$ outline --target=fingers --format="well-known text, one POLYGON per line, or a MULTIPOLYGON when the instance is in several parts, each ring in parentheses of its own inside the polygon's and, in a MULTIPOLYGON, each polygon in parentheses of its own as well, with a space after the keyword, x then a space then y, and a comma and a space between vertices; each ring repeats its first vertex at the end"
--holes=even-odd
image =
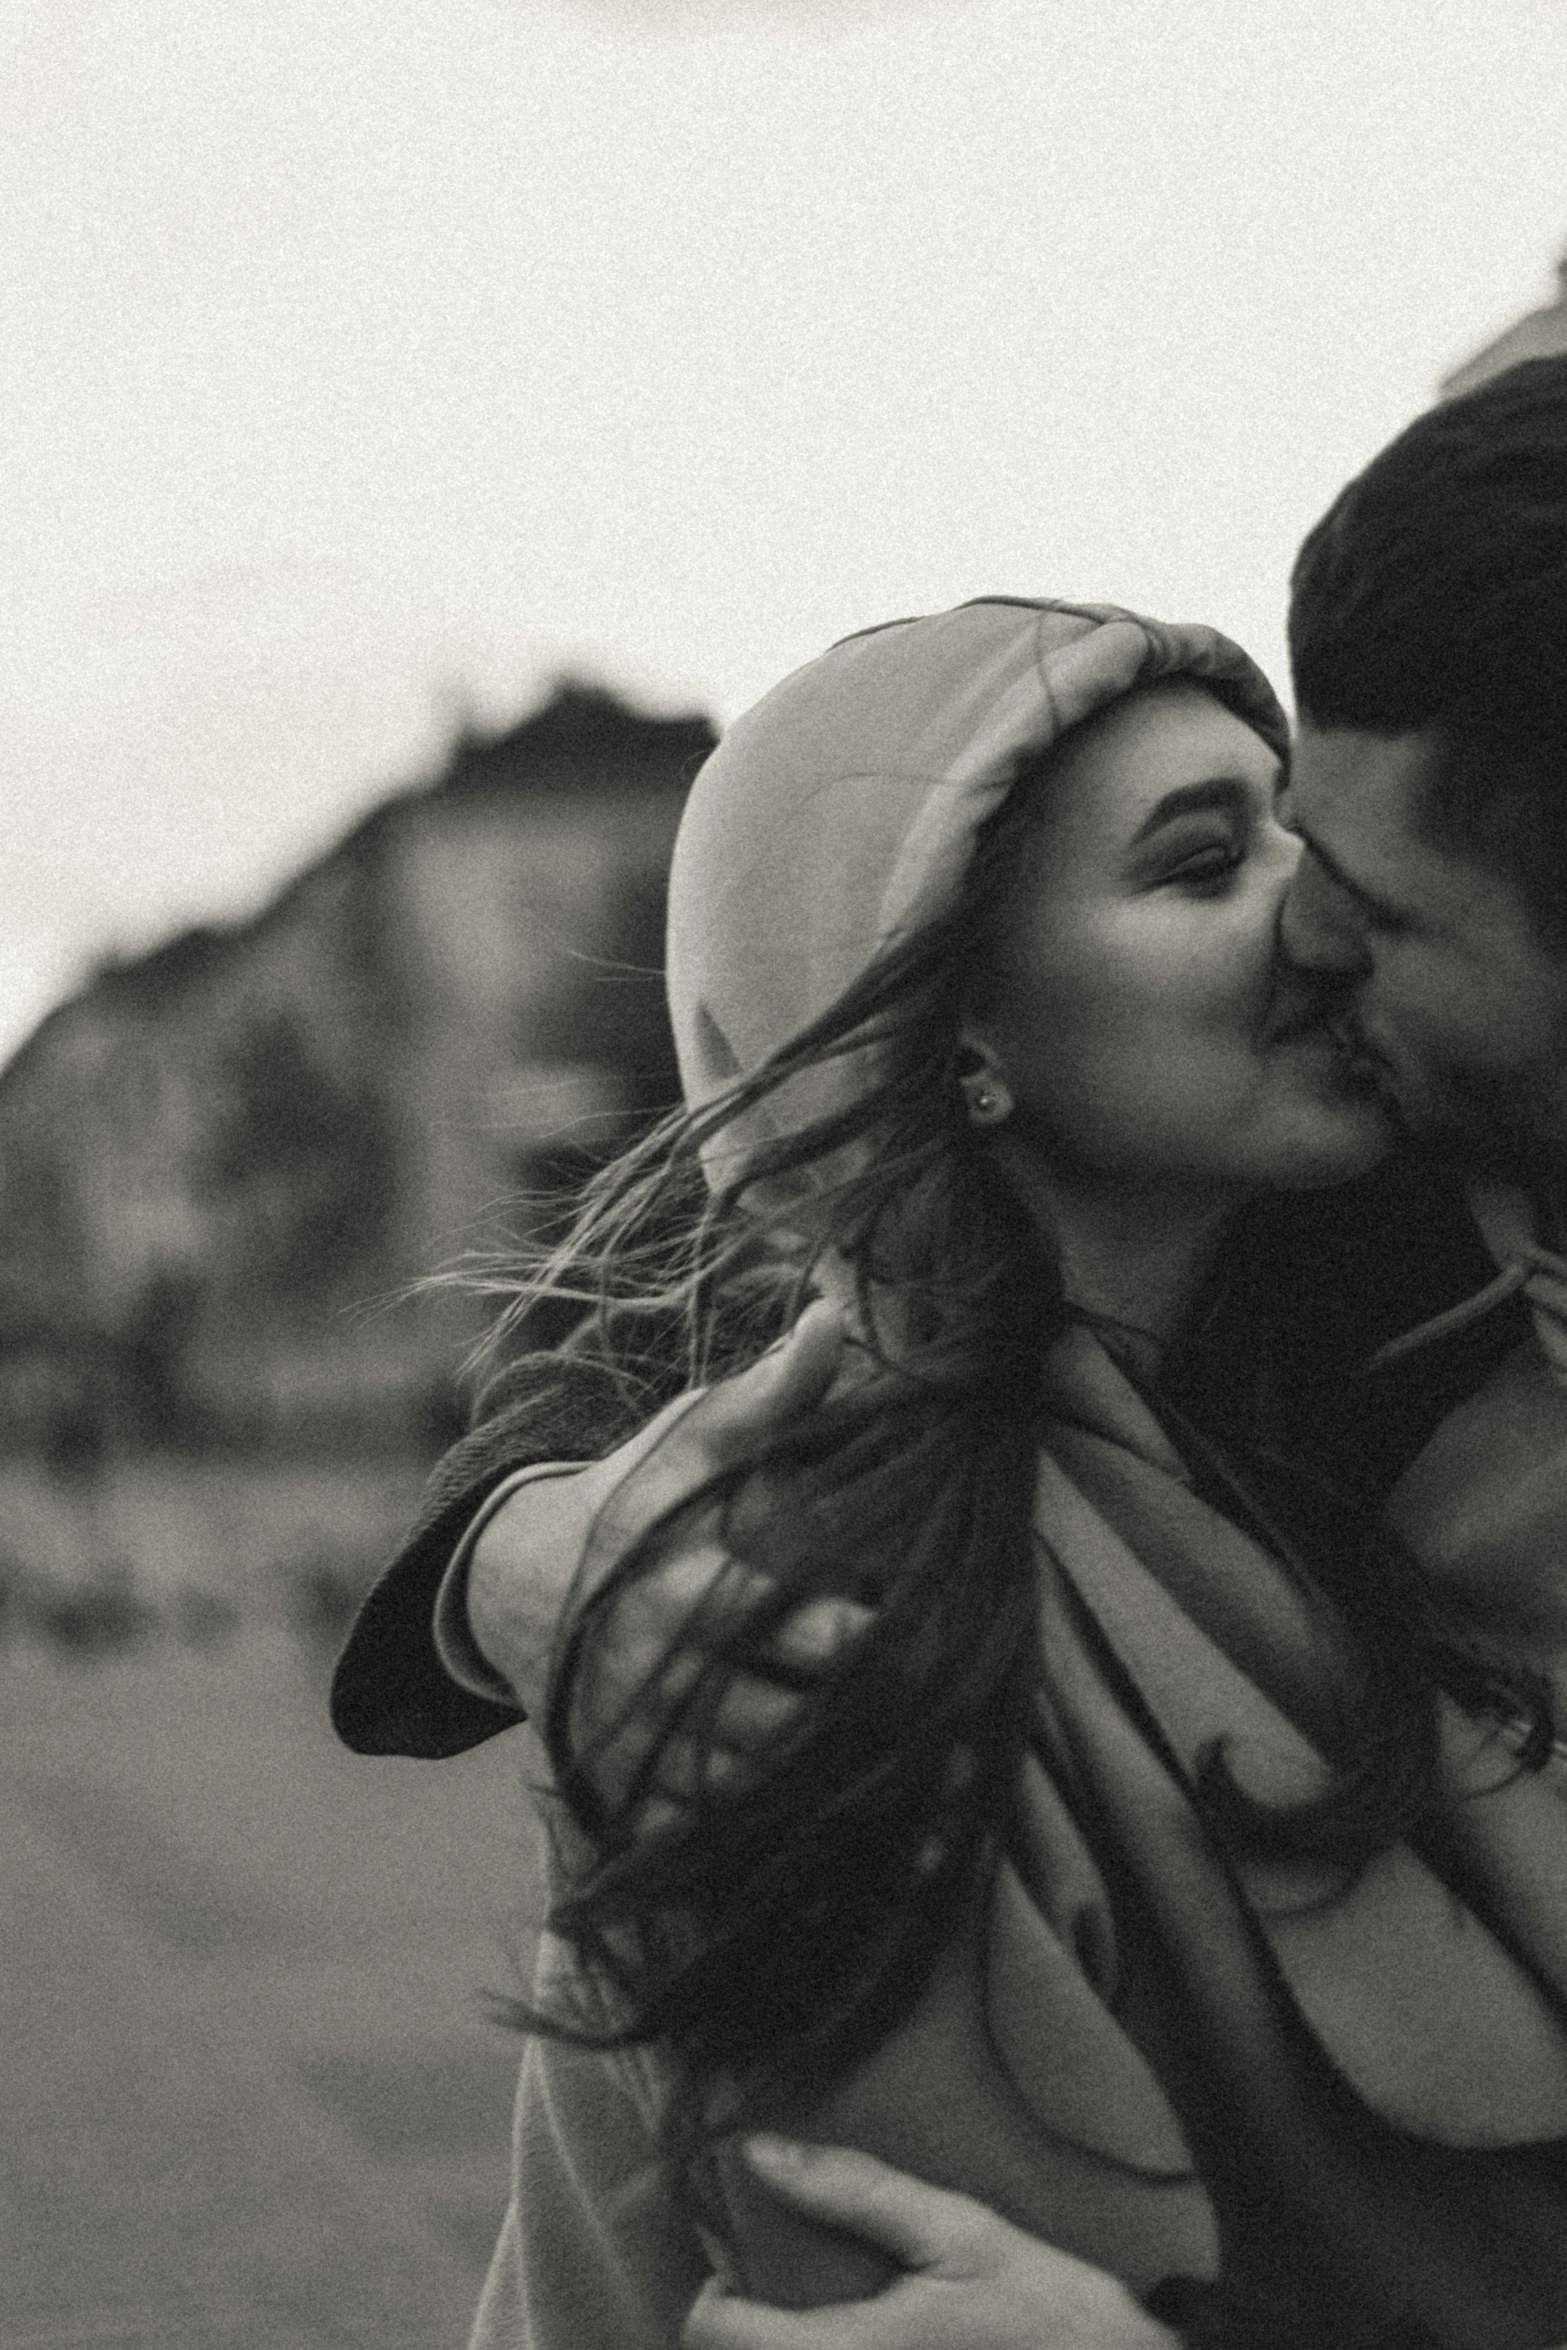
POLYGON ((1092 2303, 1063 2301, 1047 2277, 997 2285, 990 2281, 946 2283, 923 2276, 906 2276, 869 2298, 800 2310, 785 2310, 728 2294, 715 2278, 704 2285, 679 2336, 680 2350, 1181 2350, 1182 2338, 1151 2319, 1126 2289, 1103 2272, 1091 2271, 1105 2291, 1092 2303))
MULTIPOLYGON (((700 1794, 717 1795, 740 1783, 791 1725, 805 1701, 800 1693, 752 1676, 740 1676, 727 1688, 707 1730, 672 1734, 654 1763, 651 1790, 638 1807, 634 1824, 639 1836, 671 1823, 700 1794)), ((624 1794, 655 1740, 659 1716, 670 1717, 683 1700, 700 1668, 699 1659, 681 1657, 660 1678, 658 1688, 625 1713, 623 1727, 603 1740, 590 1760, 591 1776, 601 1795, 624 1794)), ((594 1719, 592 1691, 586 1706, 577 1705, 575 1719, 594 1719)))
MULTIPOLYGON (((806 1701, 801 1692, 746 1674, 727 1687, 706 1734, 673 1734, 655 1760, 650 1791, 637 1805, 631 1824, 637 1837, 646 1838, 683 1820, 698 1795, 720 1795, 740 1785, 791 1726, 806 1701)), ((590 1775, 601 1796, 624 1794, 655 1738, 653 1710, 661 1700, 650 1698, 627 1717, 623 1731, 604 1743, 591 1759, 590 1775)), ((684 1696, 699 1667, 696 1659, 680 1661, 660 1682, 663 1704, 671 1712, 684 1696)))
POLYGON ((707 1390, 677 1399, 644 1430, 589 1474, 601 1506, 589 1543, 594 1580, 662 1517, 672 1512, 712 1478, 824 1399, 839 1368, 846 1339, 841 1314, 828 1300, 817 1300, 805 1311, 788 1336, 744 1372, 707 1390))
POLYGON ((976 2274, 984 2267, 992 2236, 1003 2223, 973 2199, 934 2187, 856 2149, 806 2144, 760 2132, 745 2139, 745 2157, 772 2193, 806 2216, 859 2235, 891 2254, 905 2270, 940 2270, 945 2277, 976 2274))
MULTIPOLYGON (((715 1537, 720 1515, 716 1509, 675 1530, 654 1563, 617 1593, 602 1618, 589 1629, 579 1660, 572 1710, 573 1739, 579 1751, 596 1748, 591 1774, 605 1794, 625 1789, 646 1752, 675 1721, 698 1675, 736 1629, 777 1595, 772 1578, 726 1551, 715 1537)), ((844 1596, 825 1594, 792 1610, 751 1654, 750 1669, 736 1673, 703 1730, 715 1758, 705 1773, 697 1774, 689 1756, 671 1769, 668 1756, 659 1763, 658 1782, 664 1793, 691 1794, 699 1776, 714 1789, 786 1733, 811 1685, 851 1649, 873 1620, 873 1610, 844 1596)))
POLYGON ((623 1589, 587 1636, 578 1675, 573 1717, 576 1736, 611 1736, 623 1720, 642 1712, 654 1731, 671 1721, 703 1667, 706 1654, 719 1645, 738 1618, 766 1599, 773 1589, 770 1580, 731 1557, 717 1542, 693 1527, 690 1538, 669 1549, 653 1569, 623 1589))
POLYGON ((861 2336, 854 2327, 854 2306, 800 2311, 781 2310, 755 2301, 736 2298, 725 2292, 716 2279, 707 2281, 684 2322, 679 2339, 680 2350, 856 2350, 861 2336))
POLYGON ((737 1427, 742 1437, 785 1424, 822 1402, 842 1365, 846 1334, 841 1310, 828 1299, 818 1299, 808 1306, 785 1338, 767 1352, 744 1373, 713 1391, 719 1420, 726 1433, 737 1427))
MULTIPOLYGON (((572 1708, 573 1739, 601 1796, 623 1797, 652 1746, 676 1719, 733 1613, 767 1597, 770 1580, 729 1557, 714 1543, 675 1553, 627 1591, 585 1649, 572 1708)), ((864 1631, 874 1611, 850 1600, 827 1596, 793 1611, 759 1653, 758 1670, 736 1673, 698 1733, 674 1731, 654 1767, 653 1783, 633 1822, 639 1836, 669 1824, 699 1792, 716 1793, 734 1786, 789 1732, 807 1701, 811 1685, 864 1631)))
MULTIPOLYGON (((787 1730, 804 1703, 800 1690, 752 1673, 739 1673, 723 1688, 717 1705, 686 1733, 680 1728, 680 1714, 714 1650, 736 1618, 772 1594, 771 1580, 733 1559, 713 1541, 670 1552, 648 1575, 628 1587, 587 1641, 573 1694, 572 1741, 601 1797, 622 1800, 652 1750, 668 1737, 655 1762, 649 1797, 635 1819, 639 1835, 670 1818, 669 1799, 682 1803, 729 1786, 787 1730)), ((823 1646, 824 1629, 808 1631, 800 1652, 823 1646)))
POLYGON ((965 2195, 939 2190, 866 2154, 843 2147, 811 2146, 763 2135, 745 2140, 746 2158, 771 2191, 805 2216, 859 2236, 889 2252, 904 2271, 880 2292, 859 2302, 809 2314, 818 2330, 803 2337, 769 2328, 758 2305, 710 2297, 709 2326, 734 2313, 731 2330, 698 2335, 690 2350, 792 2350, 797 2339, 819 2350, 978 2350, 1147 2350, 1179 2350, 1179 2339, 1150 2316, 1119 2277, 1039 2238, 965 2195))
POLYGON ((764 1661, 785 1673, 814 1678, 849 1650, 873 1620, 874 1610, 845 1596, 825 1595, 795 1608, 781 1623, 764 1652, 764 1661))
MULTIPOLYGON (((791 2310, 732 2295, 714 2277, 705 2284, 687 2317, 679 2338, 680 2350, 947 2350, 958 2341, 943 2322, 948 2313, 906 2299, 901 2289, 875 2297, 791 2310)), ((968 2330, 963 2337, 976 2350, 990 2350, 983 2337, 968 2330)))
MULTIPOLYGON (((745 1372, 708 1391, 680 1397, 635 1438, 577 1478, 573 1506, 585 1528, 576 1598, 587 1599, 655 1528, 658 1551, 645 1569, 614 1593, 602 1618, 587 1631, 573 1696, 572 1737, 593 1785, 612 1801, 623 1797, 671 1726, 705 1662, 777 1589, 769 1577, 728 1553, 717 1540, 719 1509, 675 1514, 710 1481, 824 1397, 838 1373, 846 1340, 838 1308, 821 1299, 807 1309, 788 1336, 745 1372)), ((799 1707, 798 1684, 812 1682, 864 1630, 872 1611, 830 1595, 799 1607, 770 1634, 753 1670, 736 1676, 700 1737, 670 1739, 634 1824, 640 1834, 670 1822, 671 1805, 731 1784, 747 1763, 786 1732, 799 1707)))
POLYGON ((803 1700, 799 1692, 752 1675, 741 1675, 729 1684, 713 1714, 710 1734, 713 1747, 733 1753, 738 1761, 771 1747, 800 1714, 803 1700))
MULTIPOLYGON (((724 1549, 715 1536, 716 1512, 663 1552, 654 1566, 613 1601, 613 1654, 605 1657, 606 1671, 629 1690, 678 1647, 712 1653, 722 1648, 734 1629, 767 1605, 777 1588, 770 1576, 724 1549)), ((801 1603, 784 1616, 754 1655, 758 1686, 770 1675, 786 1685, 815 1679, 850 1650, 875 1617, 870 1606, 832 1592, 801 1603)), ((747 1713, 736 1742, 745 1743, 755 1726, 747 1713)))
POLYGON ((756 1683, 742 1686, 737 1707, 747 1718, 744 1738, 725 1742, 716 1733, 673 1736, 659 1757, 653 1775, 654 1792, 688 1802, 701 1794, 717 1794, 742 1781, 761 1759, 770 1741, 762 1726, 771 1710, 785 1729, 802 1701, 793 1693, 756 1683))
MULTIPOLYGON (((717 1538, 719 1514, 715 1509, 684 1528, 663 1548, 651 1568, 615 1596, 609 1620, 614 1632, 603 1640, 603 1675, 629 1692, 678 1647, 712 1652, 722 1647, 733 1629, 767 1605, 777 1588, 770 1576, 725 1549, 717 1538)), ((784 1684, 813 1680, 849 1651, 875 1617, 872 1608, 842 1595, 829 1593, 801 1603, 784 1616, 756 1653, 757 1680, 774 1673, 784 1684)), ((755 1726, 749 1717, 737 1724, 739 1743, 746 1743, 755 1726)))
POLYGON ((726 1636, 771 1596, 775 1588, 771 1578, 731 1554, 718 1539, 719 1513, 712 1509, 680 1527, 658 1550, 654 1563, 614 1596, 604 1623, 612 1627, 612 1654, 606 1655, 606 1669, 629 1686, 638 1682, 665 1657, 689 1645, 708 1650, 722 1645, 726 1636))

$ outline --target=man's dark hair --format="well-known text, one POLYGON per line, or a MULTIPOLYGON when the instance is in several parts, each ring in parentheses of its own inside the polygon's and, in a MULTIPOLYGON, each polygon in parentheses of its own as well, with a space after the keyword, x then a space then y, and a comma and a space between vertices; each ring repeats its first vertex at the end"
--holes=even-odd
POLYGON ((1567 939, 1567 355, 1528 361, 1418 418, 1345 488, 1303 543, 1292 576, 1290 650, 1298 707, 1308 724, 1390 734, 1430 729, 1438 752, 1424 814, 1433 841, 1486 859, 1519 885, 1542 931, 1556 943, 1567 939))

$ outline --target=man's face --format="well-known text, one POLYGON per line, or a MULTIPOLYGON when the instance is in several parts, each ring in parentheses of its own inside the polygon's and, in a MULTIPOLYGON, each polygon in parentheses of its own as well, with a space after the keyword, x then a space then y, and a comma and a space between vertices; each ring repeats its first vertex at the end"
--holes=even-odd
POLYGON ((1548 949, 1515 886, 1489 866, 1427 841, 1420 818, 1435 747, 1425 732, 1395 736, 1302 726, 1283 814, 1307 845, 1282 910, 1281 939, 1285 959, 1342 991, 1349 1031, 1410 1131, 1470 1168, 1530 1180, 1561 1168, 1567 1148, 1567 952, 1548 949))

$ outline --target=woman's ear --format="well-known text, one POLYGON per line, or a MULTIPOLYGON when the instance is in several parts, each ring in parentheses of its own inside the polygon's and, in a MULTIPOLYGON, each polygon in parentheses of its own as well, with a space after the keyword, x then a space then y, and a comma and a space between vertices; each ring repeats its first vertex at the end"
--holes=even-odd
POLYGON ((1000 1057, 992 1043, 973 1024, 966 1024, 961 1032, 957 1062, 957 1080, 969 1121, 973 1126, 985 1128, 1001 1125, 1012 1113, 1015 1102, 1002 1070, 1000 1057))

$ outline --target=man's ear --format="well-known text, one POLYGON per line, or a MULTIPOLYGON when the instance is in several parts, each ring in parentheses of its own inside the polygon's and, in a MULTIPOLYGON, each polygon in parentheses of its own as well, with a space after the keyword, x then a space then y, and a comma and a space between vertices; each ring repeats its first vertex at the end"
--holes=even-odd
POLYGON ((979 1023, 968 1020, 961 1029, 956 1065, 958 1084, 970 1123, 977 1127, 996 1127, 1012 1115, 1014 1098, 1004 1072, 1000 1054, 979 1023))

